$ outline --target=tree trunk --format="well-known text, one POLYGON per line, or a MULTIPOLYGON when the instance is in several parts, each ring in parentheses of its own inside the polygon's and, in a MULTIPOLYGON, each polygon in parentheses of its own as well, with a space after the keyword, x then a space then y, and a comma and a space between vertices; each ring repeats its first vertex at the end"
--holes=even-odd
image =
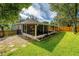
POLYGON ((1 32, 0 36, 1 38, 4 37, 4 29, 5 28, 1 27, 1 32))
POLYGON ((77 6, 78 6, 76 2, 75 4, 75 15, 73 25, 73 30, 75 34, 77 31, 77 6))
POLYGON ((2 28, 3 38, 4 36, 4 27, 2 27, 2 28))
POLYGON ((77 25, 75 20, 73 23, 73 30, 75 34, 77 31, 77 25))

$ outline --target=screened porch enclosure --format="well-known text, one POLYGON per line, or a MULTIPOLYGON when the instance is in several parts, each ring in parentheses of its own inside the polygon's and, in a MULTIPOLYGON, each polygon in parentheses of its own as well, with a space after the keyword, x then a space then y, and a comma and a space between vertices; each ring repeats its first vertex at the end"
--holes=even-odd
POLYGON ((37 35, 48 34, 48 26, 46 25, 38 25, 37 28, 37 35))
POLYGON ((35 28, 34 24, 24 24, 22 25, 23 29, 23 33, 26 33, 34 36, 35 34, 35 29, 33 28, 35 28))
POLYGON ((36 35, 36 36, 44 34, 48 34, 48 26, 47 25, 43 25, 31 24, 22 24, 22 30, 23 28, 22 32, 28 34, 35 36, 36 35), (35 28, 35 26, 36 26, 36 27, 35 28), (36 33, 37 34, 35 34, 35 33, 36 33))
POLYGON ((42 38, 49 35, 53 34, 54 32, 55 31, 51 30, 48 29, 52 28, 52 27, 53 26, 48 23, 40 22, 36 20, 32 19, 27 19, 26 21, 22 22, 20 22, 20 26, 18 27, 22 27, 20 29, 23 36, 26 36, 30 38, 38 40, 40 38, 42 38), (51 28, 49 28, 49 27, 50 27, 51 28))

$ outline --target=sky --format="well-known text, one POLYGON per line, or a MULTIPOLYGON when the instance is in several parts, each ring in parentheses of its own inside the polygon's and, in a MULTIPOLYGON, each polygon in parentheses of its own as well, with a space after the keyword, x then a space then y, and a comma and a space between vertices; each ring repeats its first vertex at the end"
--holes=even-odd
POLYGON ((26 8, 23 8, 21 12, 19 14, 22 19, 25 20, 30 16, 28 15, 32 15, 37 18, 38 18, 38 21, 43 22, 44 21, 51 22, 49 21, 53 20, 54 17, 57 16, 57 12, 53 11, 51 11, 50 4, 46 3, 33 3, 30 7, 26 8))

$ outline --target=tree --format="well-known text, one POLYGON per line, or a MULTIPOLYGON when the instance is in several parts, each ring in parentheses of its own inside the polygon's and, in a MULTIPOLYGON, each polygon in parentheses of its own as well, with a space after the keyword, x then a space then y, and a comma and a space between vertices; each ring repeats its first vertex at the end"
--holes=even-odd
POLYGON ((67 3, 69 4, 51 4, 52 10, 56 11, 57 13, 58 11, 58 15, 62 15, 64 19, 64 20, 68 20, 72 22, 73 30, 75 32, 77 32, 76 25, 77 27, 77 23, 76 20, 77 22, 77 17, 78 9, 79 5, 78 7, 79 4, 75 3, 76 4, 69 3, 71 4, 67 3))
POLYGON ((30 6, 31 4, 26 3, 28 4, 22 4, 20 3, 16 4, 12 3, 8 3, 8 4, 3 3, 1 4, 0 5, 0 22, 2 22, 2 21, 6 23, 7 23, 11 22, 9 23, 13 22, 14 23, 18 21, 18 15, 22 8, 25 7, 26 7, 26 8, 30 6))
MULTIPOLYGON (((28 3, 22 3, 24 4, 20 3, 7 3, 9 4, 5 3, 1 3, 0 6, 0 25, 3 26, 1 25, 5 25, 8 24, 6 25, 11 24, 15 24, 19 21, 18 17, 19 13, 21 10, 21 9, 25 7, 26 8, 27 8, 32 4, 28 3)), ((2 27, 4 28, 5 26, 2 27)))

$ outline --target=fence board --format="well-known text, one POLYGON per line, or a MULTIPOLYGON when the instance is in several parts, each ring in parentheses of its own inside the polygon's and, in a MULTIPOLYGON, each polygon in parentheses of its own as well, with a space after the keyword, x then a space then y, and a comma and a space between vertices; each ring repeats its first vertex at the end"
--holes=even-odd
MULTIPOLYGON (((4 35, 4 36, 8 36, 16 34, 16 31, 4 31, 4 35)), ((1 35, 3 32, 1 31, 0 31, 1 35)))

